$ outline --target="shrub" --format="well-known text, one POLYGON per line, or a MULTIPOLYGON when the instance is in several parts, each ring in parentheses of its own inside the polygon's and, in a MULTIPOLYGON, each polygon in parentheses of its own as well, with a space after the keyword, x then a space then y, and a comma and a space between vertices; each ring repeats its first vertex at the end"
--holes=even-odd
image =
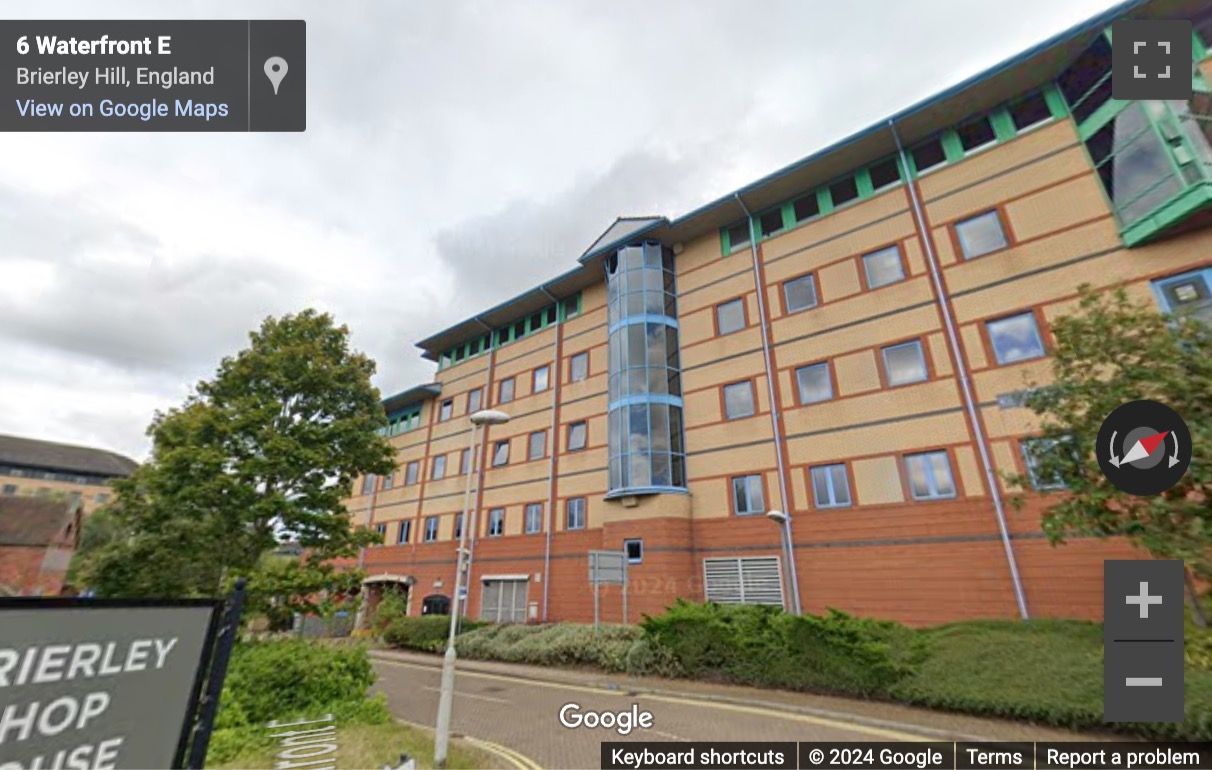
POLYGON ((371 628, 375 634, 381 636, 391 624, 398 620, 406 617, 407 605, 405 598, 397 592, 389 591, 379 599, 370 621, 371 628))
POLYGON ((460 636, 457 645, 460 655, 468 658, 494 660, 548 666, 591 666, 605 671, 618 673, 626 671, 628 651, 640 639, 640 630, 630 626, 603 625, 596 634, 593 626, 574 624, 552 624, 548 625, 508 625, 483 627, 460 636))
MULTIPOLYGON (((383 641, 391 646, 429 652, 443 652, 448 641, 450 622, 449 616, 432 616, 399 617, 392 620, 381 632, 383 641)), ((486 625, 485 621, 464 618, 460 625, 460 633, 464 634, 486 625)))

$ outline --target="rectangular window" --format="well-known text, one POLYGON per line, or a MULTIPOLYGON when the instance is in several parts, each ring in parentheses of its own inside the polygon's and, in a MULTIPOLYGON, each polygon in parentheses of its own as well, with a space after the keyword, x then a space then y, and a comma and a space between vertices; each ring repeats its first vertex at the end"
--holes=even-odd
POLYGON ((730 420, 753 416, 755 412, 754 396, 751 381, 742 382, 724 386, 723 395, 726 419, 730 420))
POLYGON ((410 541, 411 520, 403 520, 399 522, 397 534, 397 544, 406 544, 410 541))
POLYGON ((515 382, 514 377, 503 380, 499 383, 498 404, 510 403, 514 400, 515 382))
POLYGON ((526 505, 525 510, 525 533, 530 534, 537 533, 542 530, 542 521, 543 507, 542 503, 531 503, 526 505))
POLYGON ((447 399, 440 403, 439 422, 449 421, 453 415, 453 399, 447 399))
POLYGON ((748 220, 729 227, 726 232, 728 237, 729 245, 729 251, 731 252, 749 244, 750 238, 750 232, 748 220))
POLYGON ((579 292, 578 294, 564 299, 563 303, 564 315, 564 319, 570 319, 579 315, 581 310, 580 297, 579 292))
POLYGON ((759 217, 759 226, 762 237, 767 237, 783 229, 784 223, 781 209, 777 209, 766 213, 759 217))
POLYGON ((526 621, 528 580, 522 579, 512 579, 494 580, 484 579, 481 597, 481 619, 494 623, 522 623, 526 621))
POLYGON ((894 245, 863 255, 862 260, 868 288, 873 289, 905 280, 902 257, 899 246, 894 245))
POLYGON ((1004 365, 1045 356, 1045 349, 1034 313, 1027 312, 985 323, 997 364, 1004 365))
POLYGON ((587 445, 587 422, 581 421, 569 425, 568 432, 567 447, 568 451, 575 451, 584 449, 587 445))
POLYGON ((370 494, 374 489, 376 478, 373 474, 369 474, 363 477, 362 490, 362 494, 365 495, 370 494))
POLYGON ((444 478, 446 474, 446 461, 447 459, 445 455, 437 455, 433 459, 431 479, 436 481, 444 478))
POLYGON ((505 510, 502 508, 496 508, 489 511, 489 523, 488 536, 499 536, 503 535, 504 528, 505 510))
POLYGON ((718 334, 722 336, 741 330, 745 325, 745 316, 743 300, 739 298, 716 306, 716 315, 718 334))
POLYGON ((588 352, 583 352, 572 356, 570 359, 570 382, 578 382, 587 379, 589 372, 589 356, 588 352))
POLYGON ((528 442, 528 459, 532 461, 540 459, 545 456, 546 442, 546 431, 538 431, 530 434, 528 442))
POLYGON ((936 138, 922 144, 910 151, 916 171, 920 174, 928 170, 946 163, 946 154, 941 139, 936 138))
POLYGON ((482 396, 483 392, 479 387, 477 389, 470 391, 467 398, 467 414, 473 414, 481 409, 482 396))
POLYGON ((384 478, 382 487, 384 491, 392 489, 394 482, 394 473, 388 473, 384 478))
POLYGON ((934 451, 905 456, 905 462, 909 477, 911 493, 915 500, 924 500, 954 498, 957 494, 948 453, 944 451, 934 451))
POLYGON ((419 461, 412 461, 407 464, 405 474, 405 486, 412 485, 418 483, 419 469, 419 461))
POLYGON ((882 348, 882 354, 887 384, 891 387, 927 380, 928 374, 922 343, 918 340, 882 348))
POLYGON ((438 528, 439 522, 436 516, 426 517, 425 523, 424 542, 433 542, 437 540, 438 534, 438 528))
POLYGON ((837 182, 829 186, 833 206, 838 207, 842 205, 858 198, 859 194, 856 179, 852 176, 837 182))
POLYGON ((732 558, 704 558, 704 592, 706 601, 722 604, 758 604, 779 606, 783 605, 782 574, 778 557, 762 557, 732 558))
POLYGON ((571 498, 566 501, 566 529, 571 530, 580 530, 586 527, 586 498, 571 498))
POLYGON ((807 309, 817 305, 817 294, 815 286, 815 280, 812 273, 789 280, 783 284, 785 312, 792 313, 807 309))
POLYGON ((509 440, 503 440, 495 443, 493 457, 493 467, 499 467, 507 465, 509 461, 509 450, 510 444, 509 440))
POLYGON ((8 496, 15 495, 17 491, 17 486, 13 484, 3 484, 2 494, 8 496))
POLYGON ((627 558, 629 564, 638 564, 642 563, 643 553, 643 548, 642 539, 627 539, 623 541, 623 549, 626 554, 627 558))
POLYGON ((957 126, 956 130, 961 146, 966 153, 971 152, 992 144, 996 142, 996 135, 989 116, 982 116, 957 126))
POLYGON ((817 194, 814 192, 796 200, 793 204, 794 217, 797 223, 813 218, 820 214, 820 208, 817 194))
POLYGON ((1008 111, 1016 131, 1022 131, 1051 119, 1052 115, 1045 98, 1042 92, 1034 92, 1008 105, 1008 111))
POLYGON ((900 174, 897 159, 893 157, 870 167, 869 172, 873 188, 875 192, 900 182, 900 174))
POLYGON ((847 507, 851 506, 851 499, 846 466, 840 463, 810 468, 810 475, 815 505, 817 509, 847 507))
POLYGON ((457 540, 462 538, 463 514, 459 513, 455 518, 453 537, 457 540))
POLYGON ((466 448, 460 451, 459 475, 466 475, 469 471, 469 467, 471 450, 466 448))
POLYGON ((1054 467, 1049 469, 1050 473, 1043 470, 1049 463, 1050 454, 1057 450, 1058 446, 1065 451, 1071 451, 1071 446, 1065 446, 1067 442, 1054 438, 1023 439, 1020 443, 1025 465, 1032 485, 1036 490, 1046 490, 1061 489, 1067 486, 1059 469, 1054 467))
POLYGON ((1006 247, 1008 243, 997 211, 993 210, 956 223, 955 228, 963 255, 967 260, 982 256, 1006 247))
POLYGON ((109 499, 109 494, 105 493, 97 493, 94 498, 95 502, 99 504, 105 504, 109 499))
POLYGON ((828 362, 824 362, 801 367, 796 370, 796 377, 801 404, 810 404, 829 400, 834 397, 828 362))
POLYGON ((737 515, 749 515, 765 513, 762 479, 761 475, 747 475, 732 478, 732 488, 734 505, 737 515))
POLYGON ((533 373, 533 392, 536 393, 542 392, 547 390, 549 386, 550 372, 549 366, 545 365, 535 369, 533 373))
POLYGON ((1212 325, 1212 267, 1154 281, 1153 286, 1154 292, 1163 311, 1172 315, 1192 318, 1212 325))
POLYGON ((385 536, 386 530, 386 523, 380 523, 374 526, 377 533, 381 536, 385 536))

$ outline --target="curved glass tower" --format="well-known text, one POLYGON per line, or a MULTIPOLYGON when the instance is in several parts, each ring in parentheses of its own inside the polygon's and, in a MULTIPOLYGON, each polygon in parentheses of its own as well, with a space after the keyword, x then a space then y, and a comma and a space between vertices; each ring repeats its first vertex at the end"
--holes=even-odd
POLYGON ((685 463, 675 283, 672 252, 653 241, 625 248, 605 260, 608 295, 609 358, 609 496, 686 490, 685 463))

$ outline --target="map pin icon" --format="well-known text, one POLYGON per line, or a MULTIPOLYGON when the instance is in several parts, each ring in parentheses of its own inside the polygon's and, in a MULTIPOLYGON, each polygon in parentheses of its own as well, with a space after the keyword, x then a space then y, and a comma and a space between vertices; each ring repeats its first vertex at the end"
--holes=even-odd
POLYGON ((277 95, 280 83, 284 78, 288 70, 287 62, 283 58, 275 56, 267 59, 264 65, 264 71, 271 82, 274 89, 275 95, 277 95))

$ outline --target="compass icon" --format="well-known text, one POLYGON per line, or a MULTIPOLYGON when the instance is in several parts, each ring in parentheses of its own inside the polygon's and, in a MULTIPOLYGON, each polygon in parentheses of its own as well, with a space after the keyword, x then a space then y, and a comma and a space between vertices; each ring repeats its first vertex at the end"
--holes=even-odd
POLYGON ((1101 469, 1108 480, 1120 490, 1136 496, 1148 496, 1160 494, 1175 485, 1185 473, 1191 460, 1190 432, 1182 418, 1168 406, 1151 400, 1139 400, 1124 404, 1112 411, 1100 428, 1096 452, 1101 469))

